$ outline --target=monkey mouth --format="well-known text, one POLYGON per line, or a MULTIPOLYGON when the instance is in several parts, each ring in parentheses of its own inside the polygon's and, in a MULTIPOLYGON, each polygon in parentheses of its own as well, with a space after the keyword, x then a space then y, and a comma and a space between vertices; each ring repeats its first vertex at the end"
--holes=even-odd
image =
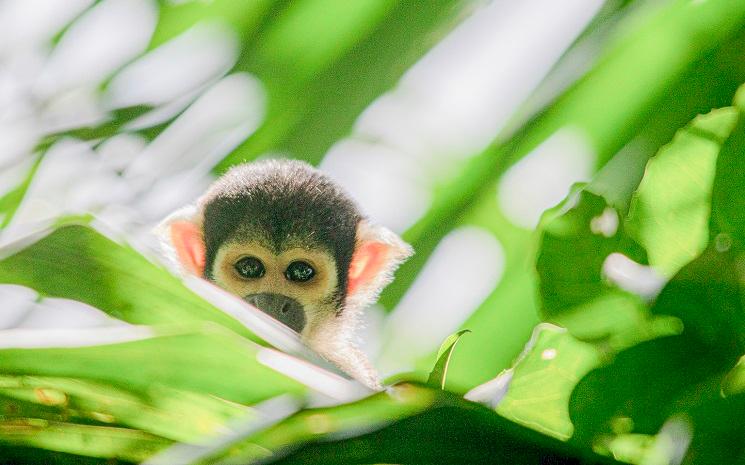
POLYGON ((244 297, 244 300, 288 327, 298 333, 302 331, 306 324, 306 319, 303 306, 296 300, 280 294, 270 293, 259 293, 244 297))

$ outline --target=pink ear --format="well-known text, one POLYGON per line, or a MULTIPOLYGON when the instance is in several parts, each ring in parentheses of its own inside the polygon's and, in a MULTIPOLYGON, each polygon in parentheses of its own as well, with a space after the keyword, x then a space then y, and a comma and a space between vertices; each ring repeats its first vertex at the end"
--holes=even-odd
POLYGON ((385 285, 391 281, 393 273, 400 263, 411 255, 413 251, 410 246, 402 241, 397 235, 383 227, 371 223, 367 220, 363 220, 357 225, 356 238, 356 246, 353 254, 348 273, 347 295, 353 303, 353 307, 361 308, 371 303, 377 296, 385 285))
POLYGON ((348 283, 347 294, 353 294, 362 286, 373 281, 380 273, 387 262, 386 257, 389 247, 382 243, 376 242, 370 242, 361 245, 354 252, 350 266, 348 276, 348 283))
POLYGON ((183 220, 170 222, 170 235, 171 242, 184 269, 198 276, 203 276, 204 272, 206 257, 206 249, 200 228, 191 221, 183 220))

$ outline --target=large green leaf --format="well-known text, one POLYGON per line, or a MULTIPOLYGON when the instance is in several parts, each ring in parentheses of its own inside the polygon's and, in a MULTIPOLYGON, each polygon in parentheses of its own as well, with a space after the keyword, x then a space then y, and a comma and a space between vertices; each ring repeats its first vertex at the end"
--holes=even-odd
POLYGON ((68 224, 55 229, 29 245, 26 238, 18 245, 26 247, 10 255, 7 249, 0 260, 0 283, 24 285, 34 289, 44 297, 61 297, 84 302, 105 312, 115 318, 137 324, 183 323, 193 321, 213 321, 257 342, 264 343, 260 338, 238 321, 213 306, 186 288, 182 282, 163 268, 150 262, 132 248, 116 243, 90 227, 80 224, 68 224))
MULTIPOLYGON (((157 393, 158 385, 166 386, 165 393, 171 388, 218 396, 233 401, 248 405, 285 393, 300 395, 308 390, 304 385, 278 372, 257 358, 271 349, 265 349, 218 326, 205 324, 197 332, 184 328, 122 328, 84 331, 70 334, 65 340, 54 338, 66 335, 41 332, 37 345, 46 345, 39 348, 0 348, 0 373, 6 375, 77 378, 108 384, 137 392, 157 393), (120 334, 126 342, 106 342, 115 340, 120 334), (107 344, 100 345, 74 346, 76 344, 107 344), (87 337, 95 337, 95 341, 87 342, 87 337)), ((25 339, 21 347, 34 346, 34 334, 25 332, 17 336, 25 339)), ((5 333, 3 347, 12 347, 11 333, 5 333)))
POLYGON ((743 321, 741 278, 738 271, 742 257, 736 246, 722 251, 712 245, 698 258, 681 269, 664 288, 651 309, 654 314, 675 316, 681 320, 684 328, 682 334, 643 343, 619 354, 610 365, 594 371, 584 378, 573 393, 569 411, 576 428, 574 439, 589 445, 596 436, 623 433, 655 434, 667 418, 676 413, 684 412, 705 400, 719 398, 726 380, 733 380, 727 374, 743 352, 743 321))
POLYGON ((0 251, 0 283, 25 285, 35 290, 43 297, 58 297, 76 300, 93 306, 115 318, 136 324, 180 324, 192 322, 214 322, 261 345, 270 345, 304 358, 337 374, 339 370, 301 343, 298 335, 259 310, 249 306, 205 281, 193 277, 191 286, 199 295, 185 286, 183 282, 162 267, 151 262, 132 248, 115 242, 91 227, 83 224, 81 218, 62 218, 57 226, 26 237, 0 251))
POLYGON ((582 453, 557 441, 509 422, 490 410, 447 393, 407 384, 393 386, 389 391, 352 403, 329 408, 304 411, 265 430, 253 433, 239 442, 224 446, 222 450, 198 463, 203 464, 256 463, 357 464, 378 463, 496 463, 533 464, 541 461, 560 464, 576 463, 581 458, 586 463, 614 463, 588 453, 582 453))

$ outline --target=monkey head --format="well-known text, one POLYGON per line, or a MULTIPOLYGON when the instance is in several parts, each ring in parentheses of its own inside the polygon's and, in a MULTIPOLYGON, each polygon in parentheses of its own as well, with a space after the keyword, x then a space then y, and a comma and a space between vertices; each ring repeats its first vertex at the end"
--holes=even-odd
POLYGON ((159 228, 166 247, 183 272, 200 276, 235 294, 297 332, 308 345, 368 385, 377 385, 377 379, 365 358, 352 342, 362 308, 375 300, 382 289, 391 279, 394 269, 411 254, 411 248, 392 232, 367 220, 347 194, 327 176, 303 162, 272 160, 238 165, 214 183, 195 205, 178 211, 165 220, 159 228))

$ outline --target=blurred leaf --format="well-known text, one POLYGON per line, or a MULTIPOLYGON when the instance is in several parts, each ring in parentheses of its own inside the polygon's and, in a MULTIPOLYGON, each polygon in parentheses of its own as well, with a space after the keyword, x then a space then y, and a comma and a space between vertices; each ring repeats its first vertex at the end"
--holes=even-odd
MULTIPOLYGON (((496 191, 487 200, 476 206, 461 218, 461 226, 477 230, 484 234, 485 240, 489 233, 504 256, 497 263, 488 265, 503 270, 492 289, 483 289, 483 299, 471 302, 471 308, 458 309, 466 312, 470 310, 471 314, 460 324, 460 328, 472 328, 473 332, 458 343, 458 348, 452 355, 448 373, 448 390, 452 392, 463 392, 494 377, 502 370, 509 367, 523 348, 534 327, 538 323, 534 272, 530 264, 533 259, 534 237, 509 222, 498 209, 496 191)), ((416 362, 416 369, 428 373, 436 360, 438 346, 431 347, 431 352, 416 362)), ((406 276, 399 273, 392 285, 406 276)), ((410 260, 418 259, 419 251, 410 260)), ((393 352, 392 357, 398 356, 393 352)))
POLYGON ((742 394, 725 399, 716 399, 705 402, 687 412, 693 427, 693 438, 686 455, 681 465, 717 465, 724 464, 741 465, 745 464, 745 414, 745 395, 742 394))
POLYGON ((653 338, 660 332, 671 332, 663 325, 650 319, 645 305, 641 298, 619 288, 604 275, 604 263, 611 253, 620 253, 638 263, 646 263, 646 252, 626 234, 620 212, 607 204, 603 197, 577 187, 565 202, 544 215, 536 265, 541 299, 541 308, 544 318, 567 328, 573 336, 582 340, 603 343, 609 350, 619 350, 645 339, 653 338))
MULTIPOLYGON (((720 242, 720 246, 726 247, 728 242, 736 241, 740 246, 745 246, 745 204, 745 198, 742 194, 745 190, 745 171, 742 164, 742 156, 745 151, 745 118, 740 117, 738 123, 727 142, 723 145, 720 155, 717 161, 712 200, 711 227, 711 237, 720 242)), ((738 108, 742 112, 743 108, 738 108)))
MULTIPOLYGON (((641 179, 646 161, 660 145, 669 142, 678 127, 689 122, 696 115, 716 107, 730 104, 733 93, 745 77, 741 51, 745 45, 745 34, 739 34, 724 42, 711 52, 701 56, 661 98, 653 109, 647 109, 632 116, 646 115, 647 119, 627 146, 603 170, 586 189, 590 192, 603 195, 619 213, 626 211, 632 194, 641 179)), ((397 272, 397 278, 384 292, 380 300, 386 309, 392 309, 404 294, 439 242, 453 227, 471 222, 473 218, 501 218, 494 210, 499 208, 494 200, 498 176, 526 151, 527 145, 532 139, 544 137, 539 129, 544 117, 540 116, 505 143, 498 142, 491 149, 464 164, 462 170, 452 169, 457 174, 436 190, 433 206, 426 215, 404 235, 418 252, 397 272)), ((583 338, 604 339, 616 350, 658 335, 678 332, 673 320, 649 320, 638 299, 624 292, 611 292, 597 299, 589 301, 584 309, 563 313, 561 324, 570 324, 573 333, 583 338), (594 316, 581 317, 591 310, 594 316), (575 318, 580 317, 582 325, 575 318)), ((505 328, 505 323, 493 306, 506 304, 528 324, 509 334, 524 338, 534 322, 529 321, 533 305, 522 296, 533 289, 532 278, 522 272, 533 253, 530 238, 521 229, 502 221, 483 219, 506 249, 507 263, 503 279, 498 288, 464 325, 470 327, 505 328), (506 240, 514 236, 521 240, 506 240)), ((478 332, 463 344, 455 358, 468 359, 468 363, 456 363, 450 379, 483 382, 508 364, 507 360, 487 366, 487 360, 480 355, 485 347, 499 346, 500 353, 510 350, 504 342, 497 343, 495 338, 482 338, 478 332)), ((612 140, 602 139, 595 143, 615 152, 621 146, 612 146, 612 140)), ((578 99, 574 104, 592 106, 595 102, 589 95, 587 101, 578 99)), ((633 37, 635 27, 629 29, 626 38, 633 37)), ((598 119, 608 118, 606 113, 596 115, 598 119)), ((523 342, 518 340, 514 354, 523 342)), ((615 93, 616 86, 606 92, 615 93)), ((424 359, 424 366, 432 361, 424 359)), ((562 99, 557 105, 566 105, 562 99)), ((597 66, 603 68, 602 59, 597 66)))
POLYGON ((28 419, 0 420, 0 441, 9 444, 24 446, 38 447, 55 451, 103 458, 122 459, 127 461, 138 462, 145 459, 154 453, 169 445, 170 441, 136 430, 106 426, 86 425, 58 422, 30 418, 28 419))
POLYGON ((438 352, 435 365, 430 373, 426 384, 432 387, 437 387, 441 389, 445 389, 448 366, 454 349, 457 343, 463 335, 470 332, 470 330, 461 330, 449 336, 443 342, 438 352))
MULTIPOLYGON (((0 348, 0 373, 7 375, 76 378, 109 384, 114 387, 136 392, 167 395, 174 389, 204 393, 248 405, 285 393, 300 395, 308 390, 302 384, 279 373, 256 358, 264 349, 216 325, 203 324, 198 332, 175 328, 153 328, 151 337, 119 343, 115 340, 105 345, 75 347, 29 348, 0 348), (159 390, 160 385, 167 387, 159 390)), ((29 340, 23 344, 27 347, 33 340, 29 340)), ((134 336, 143 335, 140 329, 134 336)), ((80 344, 85 343, 81 335, 80 344)), ((157 402, 169 402, 161 399, 157 402)))
POLYGON ((686 127, 678 131, 672 142, 665 146, 649 161, 642 181, 633 199, 627 223, 630 233, 648 250, 650 263, 669 277, 703 251, 708 241, 708 226, 709 208, 716 161, 721 146, 727 138, 737 120, 737 110, 728 106, 697 117, 686 127))
POLYGON ((572 390, 582 377, 599 363, 599 353, 592 345, 576 340, 564 329, 545 324, 538 326, 526 350, 514 366, 506 395, 497 404, 496 411, 505 417, 520 424, 565 441, 571 436, 573 429, 567 406, 572 390))
MULTIPOLYGON (((125 132, 124 126, 149 112, 155 109, 149 105, 137 105, 137 106, 113 110, 106 121, 87 126, 77 127, 46 135, 41 141, 37 143, 36 149, 40 151, 44 152, 55 143, 64 138, 72 138, 87 141, 95 141, 110 137, 125 132)), ((147 131, 138 131, 144 136, 152 135, 147 139, 154 139, 154 134, 147 131)), ((174 115, 168 122, 169 123, 179 115, 174 115)))
POLYGON ((573 393, 570 403, 570 413, 576 429, 574 439, 585 444, 591 444, 595 435, 636 433, 655 434, 667 418, 678 412, 684 412, 705 400, 720 397, 727 374, 743 352, 744 314, 742 308, 742 293, 737 264, 743 259, 734 249, 720 252, 710 247, 698 258, 681 269, 664 288, 651 309, 653 314, 675 316, 683 322, 684 330, 681 335, 645 342, 619 354, 613 363, 592 372, 582 380, 573 393), (618 425, 627 425, 620 429, 618 425))
POLYGON ((721 357, 731 360, 732 365, 745 351, 745 293, 741 272, 745 263, 745 255, 734 247, 727 250, 719 250, 715 247, 708 247, 701 256, 681 269, 668 283, 662 291, 651 310, 655 314, 671 315, 680 318, 684 326, 684 334, 719 352, 721 357))
POLYGON ((195 441, 214 434, 224 428, 227 420, 246 417, 250 410, 245 407, 225 401, 216 397, 171 388, 165 385, 155 384, 144 390, 137 390, 122 384, 118 388, 107 384, 77 379, 23 376, 0 376, 0 409, 4 412, 3 419, 31 417, 53 421, 68 421, 72 418, 116 424, 134 428, 176 441, 195 441))
POLYGON ((197 296, 183 285, 181 281, 164 269, 154 265, 133 249, 116 243, 86 225, 67 224, 57 229, 19 251, 0 260, 0 283, 23 285, 34 289, 43 296, 67 298, 84 302, 105 312, 115 318, 137 324, 182 323, 193 321, 213 321, 257 342, 266 344, 242 324, 197 296))
POLYGON ((355 2, 354 8, 344 1, 304 0, 292 3, 269 24, 250 53, 244 53, 245 58, 235 69, 253 73, 267 85, 270 96, 268 115, 262 127, 237 148, 216 167, 220 172, 234 164, 253 159, 265 152, 286 152, 315 164, 335 141, 348 133, 359 114, 379 95, 392 87, 409 66, 427 50, 452 22, 463 2, 459 0, 437 0, 424 6, 410 2, 389 0, 382 2, 355 2))
MULTIPOLYGON (((244 48, 250 45, 249 36, 266 15, 284 2, 270 2, 265 0, 248 2, 241 0, 218 0, 209 2, 175 2, 159 1, 159 19, 150 43, 150 51, 200 23, 209 22, 226 24, 235 31, 244 48)), ((90 141, 109 137, 125 132, 126 125, 149 112, 157 109, 148 104, 144 104, 126 108, 114 108, 104 121, 84 126, 71 128, 58 133, 46 135, 37 145, 37 149, 43 151, 61 138, 70 137, 90 141)), ((152 127, 138 128, 137 132, 148 140, 153 140, 172 122, 181 114, 182 110, 152 127)), ((102 95, 105 93, 112 78, 128 64, 127 62, 98 85, 102 95)))
POLYGON ((451 169, 452 175, 436 190, 429 212, 403 235, 418 253, 398 271, 399 278, 381 295, 381 303, 389 310, 393 309, 441 239, 471 210, 490 200, 494 185, 505 170, 561 128, 569 127, 586 136, 597 154, 597 167, 602 166, 621 149, 633 140, 633 150, 641 152, 637 159, 642 161, 670 139, 675 130, 702 112, 729 104, 736 89, 745 78, 741 49, 745 40, 742 30, 745 19, 745 4, 735 4, 726 0, 701 2, 673 1, 660 8, 655 15, 626 28, 620 38, 598 60, 596 66, 552 105, 506 141, 500 136, 488 150, 451 169), (629 69, 641 71, 629 75, 629 69))
POLYGON ((26 174, 15 187, 3 193, 0 197, 0 230, 8 226, 20 205, 26 193, 41 162, 41 156, 37 156, 26 174))
MULTIPOLYGON (((101 458, 85 457, 79 455, 75 455, 29 447, 16 446, 0 443, 0 464, 7 465, 101 465, 101 458)), ((116 459, 116 465, 127 465, 133 462, 116 459)))
POLYGON ((253 434, 220 455, 199 463, 208 464, 249 463, 359 464, 376 463, 501 463, 522 464, 549 463, 563 464, 576 463, 581 458, 586 463, 614 463, 588 453, 584 454, 557 441, 521 427, 502 418, 490 410, 447 393, 410 385, 397 385, 386 392, 349 404, 329 408, 304 411, 266 430, 253 434))
POLYGON ((745 392, 745 356, 743 356, 725 378, 723 382, 722 392, 726 396, 728 396, 740 393, 745 392))
POLYGON ((580 190, 561 205, 554 210, 554 214, 548 213, 549 218, 543 224, 536 266, 538 271, 543 314, 548 317, 555 317, 575 306, 586 303, 604 294, 619 291, 603 277, 602 270, 604 261, 612 252, 622 253, 637 262, 642 263, 646 261, 645 251, 626 235, 618 212, 607 204, 603 198, 584 190, 580 190))
POLYGON ((716 350, 699 344, 696 340, 680 335, 644 342, 620 353, 610 365, 594 370, 582 379, 572 394, 569 405, 570 416, 575 429, 572 441, 589 446, 599 436, 617 434, 656 434, 666 419, 674 413, 691 407, 706 399, 713 399, 720 396, 722 378, 732 363, 722 358, 716 350))
POLYGON ((649 463, 644 461, 650 452, 654 448, 656 437, 652 435, 632 434, 621 434, 594 446, 596 450, 605 448, 614 458, 620 461, 635 464, 646 465, 649 463))
POLYGON ((209 22, 224 23, 230 26, 238 35, 242 42, 248 42, 248 36, 257 26, 265 15, 271 12, 273 3, 284 4, 280 1, 274 2, 267 0, 256 0, 249 2, 242 0, 213 0, 209 2, 196 1, 178 2, 159 0, 160 6, 160 17, 149 47, 153 49, 172 39, 201 22, 209 22))
POLYGON ((250 463, 263 460, 288 447, 296 446, 315 439, 330 438, 378 429, 394 421, 404 418, 430 407, 435 401, 435 391, 405 384, 390 387, 387 392, 378 394, 356 402, 327 408, 305 410, 263 431, 251 432, 250 436, 241 438, 238 442, 223 444, 208 455, 204 456, 193 465, 232 463, 250 463))
MULTIPOLYGON (((631 29, 598 63, 596 67, 547 112, 541 124, 549 135, 556 127, 573 126, 585 129, 599 155, 598 165, 601 166, 623 146, 653 113, 657 104, 694 63, 742 30, 745 19, 745 5, 720 0, 697 4, 685 1, 674 1, 661 8, 649 19, 639 23, 635 30, 631 29), (631 76, 627 73, 629 69, 638 70, 631 76), (680 43, 686 43, 688 47, 680 47, 680 43)), ((695 117, 695 112, 686 119, 695 117)))

